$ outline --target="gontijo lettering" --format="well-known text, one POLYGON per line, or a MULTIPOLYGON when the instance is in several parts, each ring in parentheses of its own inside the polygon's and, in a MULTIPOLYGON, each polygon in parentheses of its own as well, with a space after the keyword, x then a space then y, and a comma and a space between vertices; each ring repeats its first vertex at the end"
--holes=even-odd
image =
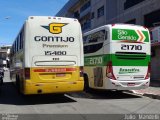
POLYGON ((74 42, 75 38, 73 37, 67 37, 63 38, 65 37, 53 36, 35 36, 34 39, 36 41, 51 42, 74 42))

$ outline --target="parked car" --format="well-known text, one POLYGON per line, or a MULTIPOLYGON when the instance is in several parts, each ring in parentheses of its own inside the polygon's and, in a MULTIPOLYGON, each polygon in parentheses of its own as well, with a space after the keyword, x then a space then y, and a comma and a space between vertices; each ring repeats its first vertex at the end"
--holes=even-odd
POLYGON ((8 68, 7 67, 3 67, 4 72, 5 71, 8 71, 8 68))

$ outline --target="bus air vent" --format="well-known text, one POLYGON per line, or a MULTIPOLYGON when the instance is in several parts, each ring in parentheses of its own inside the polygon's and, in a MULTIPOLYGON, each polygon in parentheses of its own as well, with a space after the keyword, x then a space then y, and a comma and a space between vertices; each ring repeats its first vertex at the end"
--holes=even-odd
POLYGON ((146 53, 138 52, 116 52, 115 56, 119 59, 126 59, 139 60, 147 58, 146 57, 146 53))

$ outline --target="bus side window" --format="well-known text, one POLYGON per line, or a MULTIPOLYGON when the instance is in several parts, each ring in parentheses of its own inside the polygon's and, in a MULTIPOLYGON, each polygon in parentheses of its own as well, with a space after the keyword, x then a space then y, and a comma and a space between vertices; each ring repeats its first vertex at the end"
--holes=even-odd
POLYGON ((108 31, 105 31, 105 40, 109 39, 108 38, 108 31))

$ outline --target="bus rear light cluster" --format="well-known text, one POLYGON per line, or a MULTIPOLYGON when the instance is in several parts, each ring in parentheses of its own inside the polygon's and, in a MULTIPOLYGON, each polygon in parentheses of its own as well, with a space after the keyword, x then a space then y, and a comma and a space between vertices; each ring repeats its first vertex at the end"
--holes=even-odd
POLYGON ((30 79, 30 68, 25 68, 25 79, 30 79))
POLYGON ((110 78, 111 79, 116 80, 115 75, 114 77, 113 71, 112 62, 110 62, 112 61, 108 62, 106 70, 106 77, 110 78))
POLYGON ((112 24, 112 27, 116 25, 117 24, 112 24))
POLYGON ((149 79, 150 78, 151 68, 151 63, 149 61, 148 66, 148 68, 147 73, 145 79, 149 79))
POLYGON ((144 29, 149 29, 145 26, 143 26, 144 29))

